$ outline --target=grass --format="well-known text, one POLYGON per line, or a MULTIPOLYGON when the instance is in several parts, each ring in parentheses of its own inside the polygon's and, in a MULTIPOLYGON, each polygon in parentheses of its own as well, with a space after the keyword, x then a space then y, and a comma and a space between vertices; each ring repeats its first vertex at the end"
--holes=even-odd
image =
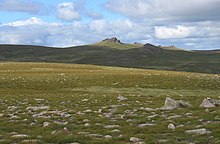
POLYGON ((118 143, 129 143, 129 137, 137 137, 141 138, 147 143, 159 143, 160 140, 165 140, 169 143, 219 143, 220 139, 219 115, 220 113, 219 107, 214 108, 207 111, 199 106, 203 99, 207 97, 218 99, 220 95, 220 75, 179 72, 165 71, 147 70, 85 65, 59 64, 2 62, 0 65, 0 114, 4 114, 0 118, 0 143, 25 143, 25 140, 36 140, 31 143, 68 143, 77 142, 81 144, 92 144, 103 143, 107 144, 118 143), (179 99, 187 101, 193 106, 189 108, 166 111, 159 110, 151 111, 147 111, 143 108, 159 108, 163 106, 165 98, 168 96, 175 99, 179 99), (199 136, 186 134, 185 130, 198 128, 199 127, 206 128, 212 132, 211 134, 199 136), (49 106, 49 110, 41 110, 31 111, 26 108, 31 106, 49 106), (178 128, 174 131, 166 129, 169 123, 174 123, 176 126, 185 125, 178 128), (11 136, 17 134, 27 134, 28 138, 12 138, 11 136), (149 123, 155 124, 154 126, 138 127, 138 124, 149 123), (119 95, 127 98, 127 100, 121 101, 116 100, 119 95), (120 127, 114 128, 104 128, 108 125, 117 125, 120 127), (44 122, 50 122, 49 127, 43 127, 44 122), (208 121, 217 122, 212 124, 204 125, 208 121), (106 139, 105 135, 111 135, 112 139, 106 139), (180 115, 180 118, 171 118, 176 115, 180 115), (91 125, 86 127, 86 122, 91 125), (113 129, 119 129, 114 133, 113 129), (100 134, 95 136, 89 134, 100 134), (66 126, 67 131, 63 130, 66 126))

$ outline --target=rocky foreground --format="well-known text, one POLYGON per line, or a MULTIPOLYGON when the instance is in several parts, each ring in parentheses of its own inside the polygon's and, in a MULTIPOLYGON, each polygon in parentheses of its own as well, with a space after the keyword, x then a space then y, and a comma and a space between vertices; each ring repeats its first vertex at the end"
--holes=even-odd
POLYGON ((95 144, 100 143, 111 144, 115 143, 130 144, 158 143, 173 144, 216 144, 220 143, 220 108, 219 103, 220 95, 220 75, 215 75, 188 73, 179 73, 164 71, 152 71, 103 67, 80 65, 47 64, 35 63, 2 63, 0 67, 0 143, 56 143, 95 144))

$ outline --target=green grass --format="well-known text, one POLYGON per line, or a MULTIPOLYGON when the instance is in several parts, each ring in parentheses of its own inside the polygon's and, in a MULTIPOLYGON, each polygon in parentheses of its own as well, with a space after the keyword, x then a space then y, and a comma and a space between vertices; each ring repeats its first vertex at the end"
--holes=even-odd
POLYGON ((220 121, 220 112, 219 107, 214 108, 207 112, 199 106, 203 99, 207 97, 218 99, 220 95, 220 75, 179 72, 133 69, 87 65, 58 64, 36 63, 22 63, 2 62, 0 65, 0 114, 4 114, 0 119, 0 143, 21 143, 25 140, 31 139, 38 140, 38 143, 65 143, 78 142, 81 144, 92 144, 103 143, 108 144, 117 143, 129 143, 129 137, 138 137, 143 139, 147 143, 158 143, 159 140, 165 139, 169 143, 188 143, 192 142, 197 143, 220 143, 220 130, 219 123, 204 125, 201 124, 208 121, 220 121), (159 110, 151 111, 147 111, 142 108, 159 108, 163 106, 165 98, 168 96, 175 99, 179 99, 187 101, 193 106, 189 108, 166 111, 159 110), (211 131, 212 133, 208 135, 197 136, 185 134, 185 130, 192 129, 196 129, 198 125, 211 131), (27 107, 40 105, 49 106, 49 110, 28 111, 27 107), (180 127, 173 131, 167 129, 167 125, 172 122, 177 126, 183 124, 185 127, 180 127), (20 134, 27 134, 28 138, 12 138, 13 132, 20 134), (137 126, 143 123, 154 123, 156 126, 147 126, 143 128, 137 126), (121 127, 111 129, 103 128, 107 125, 118 125, 121 127), (117 98, 120 95, 129 99, 123 101, 118 101, 117 98), (89 134, 101 134, 101 138, 90 137, 89 134), (44 117, 34 117, 34 115, 42 112, 44 117), (44 121, 52 123, 47 127, 43 127, 44 121), (181 115, 181 118, 167 118, 174 115, 181 115), (111 135, 113 139, 107 139, 103 137, 106 135, 111 135), (85 127, 86 122, 90 124, 90 127, 85 127), (115 129, 119 129, 119 132, 111 132, 115 129), (70 131, 63 131, 65 126, 70 131), (149 119, 148 116, 157 115, 149 119), (188 117, 186 113, 192 113, 188 117), (82 132, 87 132, 87 134, 82 134, 82 132), (19 116, 14 118, 11 116, 19 116))

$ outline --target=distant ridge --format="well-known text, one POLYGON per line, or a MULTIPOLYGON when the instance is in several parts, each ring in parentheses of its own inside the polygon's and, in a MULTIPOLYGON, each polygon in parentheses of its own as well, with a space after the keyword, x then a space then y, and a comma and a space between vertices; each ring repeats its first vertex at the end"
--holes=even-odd
POLYGON ((114 37, 112 38, 108 38, 94 44, 88 45, 77 46, 65 48, 55 48, 39 46, 23 45, 0 45, 0 61, 34 62, 45 62, 62 63, 85 64, 90 64, 108 66, 112 66, 134 68, 165 70, 184 71, 191 72, 214 73, 220 74, 220 55, 219 50, 209 51, 188 51, 179 49, 174 46, 169 47, 158 46, 148 43, 143 45, 138 43, 133 44, 129 44, 121 42, 118 38, 114 37))

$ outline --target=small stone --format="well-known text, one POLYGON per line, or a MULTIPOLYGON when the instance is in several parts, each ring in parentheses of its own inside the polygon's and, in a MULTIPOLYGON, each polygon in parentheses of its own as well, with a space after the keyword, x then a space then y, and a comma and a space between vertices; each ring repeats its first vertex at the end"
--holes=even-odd
POLYGON ((57 133, 58 132, 55 130, 50 133, 53 135, 57 133))
POLYGON ((123 101, 128 99, 122 96, 119 96, 117 97, 118 101, 123 101))
POLYGON ((37 111, 40 110, 45 110, 49 109, 49 106, 30 106, 32 107, 27 107, 26 111, 27 110, 37 111))
POLYGON ((107 139, 111 139, 113 137, 110 135, 106 135, 105 138, 107 139))
POLYGON ((167 144, 168 142, 168 140, 164 139, 160 139, 162 140, 158 140, 158 143, 166 143, 167 144))
POLYGON ((85 127, 89 127, 90 125, 91 124, 87 123, 86 122, 85 127))
POLYGON ((189 134, 203 135, 205 134, 209 134, 212 132, 204 128, 201 129, 189 130, 184 131, 189 134))
POLYGON ((107 129, 119 128, 121 126, 117 125, 107 125, 103 127, 107 129))
POLYGON ((66 127, 65 126, 63 130, 66 132, 69 132, 70 130, 66 127))
POLYGON ((138 127, 142 127, 151 126, 155 126, 155 124, 151 123, 146 123, 142 124, 139 124, 138 127))
POLYGON ((143 142, 143 139, 142 139, 135 137, 131 137, 130 140, 130 142, 139 143, 139 142, 143 142))
POLYGON ((150 111, 154 111, 154 109, 150 108, 146 108, 143 110, 150 111))
POLYGON ((87 119, 85 119, 82 121, 88 123, 90 121, 87 119))
POLYGON ((117 133, 121 131, 119 129, 115 129, 111 131, 113 132, 117 132, 117 133))
POLYGON ((99 134, 89 134, 88 136, 97 138, 101 138, 103 136, 99 134))
POLYGON ((175 130, 176 126, 175 128, 174 124, 170 123, 168 126, 168 129, 175 130))
POLYGON ((183 123, 182 125, 178 125, 177 128, 184 127, 183 123))
POLYGON ((24 140, 20 143, 27 143, 31 144, 36 143, 40 143, 40 140, 31 139, 29 140, 24 140))
POLYGON ((43 127, 47 127, 50 126, 51 123, 49 122, 44 122, 43 125, 43 127))
POLYGON ((25 134, 19 134, 11 136, 13 138, 27 138, 29 136, 25 134))

